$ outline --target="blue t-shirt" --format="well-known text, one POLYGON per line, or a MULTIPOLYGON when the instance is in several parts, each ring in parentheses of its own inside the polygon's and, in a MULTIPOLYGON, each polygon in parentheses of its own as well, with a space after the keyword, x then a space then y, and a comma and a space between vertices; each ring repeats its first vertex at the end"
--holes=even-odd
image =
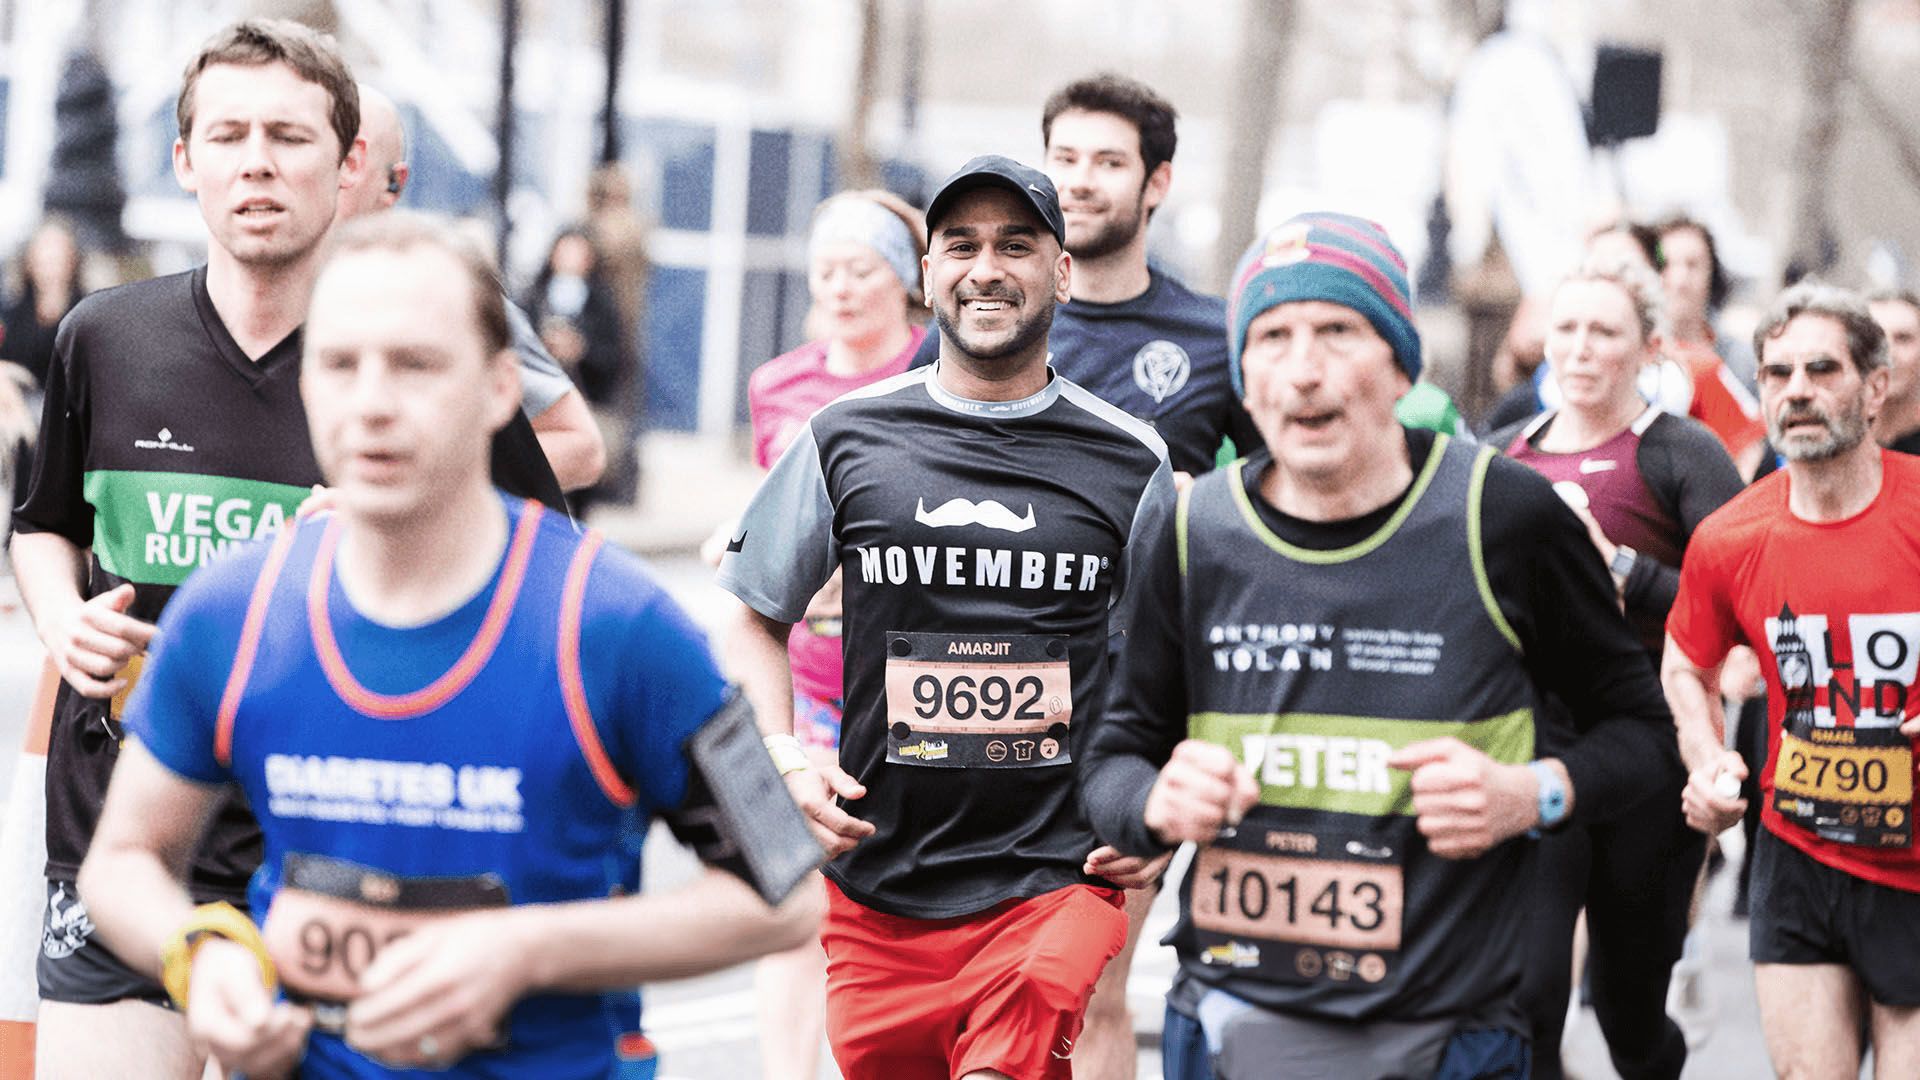
MULTIPOLYGON (((387 899, 366 925, 379 927, 395 908, 461 906, 475 896, 515 904, 601 899, 638 888, 637 837, 651 814, 677 809, 689 789, 685 741, 723 704, 725 689, 702 635, 640 564, 536 505, 505 499, 512 539, 487 587, 455 611, 426 625, 396 630, 357 613, 331 569, 338 520, 325 514, 288 529, 285 549, 249 546, 192 576, 165 611, 151 661, 128 709, 127 727, 169 770, 198 783, 238 783, 263 826, 265 857, 250 890, 255 919, 267 926, 282 890, 302 903, 387 899), (261 618, 248 617, 258 582, 280 557, 261 618), (328 890, 343 868, 358 875, 360 895, 328 890)), ((537 995, 518 1002, 506 1018, 506 1048, 472 1055, 442 1077, 607 1076, 638 1029, 637 1000, 627 993, 537 995)), ((355 1053, 336 1035, 314 1032, 302 1075, 382 1078, 392 1071, 355 1053)), ((334 963, 364 965, 371 953, 352 954, 343 936, 279 957, 284 983, 341 976, 334 963)), ((344 933, 366 907, 332 925, 344 933)))
MULTIPOLYGON (((1173 469, 1197 475, 1212 469, 1223 437, 1231 438, 1242 455, 1262 446, 1259 435, 1233 390, 1229 374, 1224 300, 1196 293, 1160 268, 1150 268, 1149 288, 1133 299, 1107 304, 1075 299, 1056 308, 1048 343, 1054 370, 1103 400, 1152 425, 1167 446, 1173 469)), ((913 361, 914 368, 929 365, 939 356, 942 335, 930 333, 913 361)))

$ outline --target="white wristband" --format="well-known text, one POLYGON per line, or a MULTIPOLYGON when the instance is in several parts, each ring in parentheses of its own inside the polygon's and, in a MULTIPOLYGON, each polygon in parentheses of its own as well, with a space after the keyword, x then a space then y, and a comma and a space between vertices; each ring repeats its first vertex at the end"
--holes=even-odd
POLYGON ((781 776, 809 768, 810 762, 797 736, 782 733, 764 736, 763 742, 781 776))

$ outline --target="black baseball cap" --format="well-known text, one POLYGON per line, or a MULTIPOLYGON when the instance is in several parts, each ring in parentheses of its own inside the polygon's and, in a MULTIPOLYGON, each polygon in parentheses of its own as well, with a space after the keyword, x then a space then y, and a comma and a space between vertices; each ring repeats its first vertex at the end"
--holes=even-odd
POLYGON ((1000 155, 983 155, 972 159, 943 182, 929 204, 925 218, 929 234, 936 232, 938 221, 960 195, 981 186, 998 186, 1017 192, 1025 198, 1063 247, 1065 226, 1055 186, 1045 173, 1000 155))

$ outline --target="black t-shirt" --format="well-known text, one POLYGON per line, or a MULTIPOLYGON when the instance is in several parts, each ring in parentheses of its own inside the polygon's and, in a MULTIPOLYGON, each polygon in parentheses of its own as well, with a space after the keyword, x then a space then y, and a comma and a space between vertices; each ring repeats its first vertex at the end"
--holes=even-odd
MULTIPOLYGON (((92 554, 84 594, 90 598, 130 582, 136 589, 129 615, 153 623, 186 575, 228 547, 274 534, 322 478, 315 462, 298 384, 301 341, 298 329, 257 359, 249 359, 223 324, 211 300, 204 268, 92 294, 62 321, 47 381, 41 432, 29 481, 13 519, 18 533, 53 532, 92 554)), ((118 705, 81 697, 63 683, 58 691, 48 749, 47 874, 72 881, 87 851, 119 748, 118 705)), ((246 882, 260 858, 258 827, 236 799, 224 800, 189 878, 195 896, 244 902, 246 882)), ((495 458, 509 467, 495 479, 519 494, 559 501, 558 486, 523 415, 496 440, 495 458)))
POLYGON ((825 870, 852 899, 880 911, 915 918, 950 918, 1086 881, 1079 868, 1096 844, 1073 796, 1075 773, 1104 700, 1112 603, 1130 584, 1134 552, 1154 547, 1170 522, 1174 490, 1163 443, 1144 425, 1058 376, 1032 398, 1002 403, 972 403, 943 392, 931 368, 914 370, 843 397, 817 413, 776 464, 740 523, 740 533, 721 567, 719 583, 768 618, 793 623, 836 567, 844 569, 845 707, 839 761, 868 791, 844 807, 879 828, 825 870))
MULTIPOLYGON (((1173 275, 1151 267, 1148 288, 1137 297, 1109 304, 1075 299, 1056 308, 1050 333, 1051 363, 1060 375, 1152 426, 1166 443, 1172 469, 1196 475, 1211 471, 1223 438, 1231 438, 1241 454, 1261 447, 1261 439, 1233 389, 1229 373, 1224 300, 1191 291, 1173 275)), ((930 333, 911 364, 925 367, 939 357, 941 335, 930 333)))
MULTIPOLYGON (((1560 757, 1569 772, 1575 793, 1573 820, 1590 823, 1617 816, 1647 795, 1650 770, 1675 778, 1682 773, 1670 717, 1652 665, 1615 605, 1613 584, 1583 526, 1540 476, 1515 462, 1498 457, 1489 464, 1480 511, 1486 574, 1496 600, 1521 642, 1524 660, 1537 689, 1566 703, 1572 730, 1553 723, 1539 732, 1538 755, 1560 757)), ((1188 728, 1188 699, 1177 627, 1183 596, 1177 552, 1171 547, 1144 555, 1129 603, 1127 639, 1119 649, 1106 721, 1098 734, 1094 765, 1083 778, 1083 801, 1101 835, 1124 850, 1142 854, 1160 848, 1141 819, 1147 794, 1158 772, 1188 728)), ((1372 512, 1343 521, 1317 522, 1288 516, 1257 495, 1272 458, 1265 451, 1240 464, 1253 506, 1269 529, 1289 544, 1316 551, 1351 547, 1380 531, 1405 500, 1407 492, 1372 512)), ((1414 475, 1423 468, 1436 440, 1432 432, 1403 428, 1414 475)), ((1473 588, 1472 582, 1382 582, 1416 604, 1423 589, 1473 588)))

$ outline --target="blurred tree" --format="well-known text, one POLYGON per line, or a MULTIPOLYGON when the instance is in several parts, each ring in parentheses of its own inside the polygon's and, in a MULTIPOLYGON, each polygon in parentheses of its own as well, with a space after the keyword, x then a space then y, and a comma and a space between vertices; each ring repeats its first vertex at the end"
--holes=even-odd
POLYGON ((45 210, 66 216, 75 224, 83 249, 119 252, 127 245, 120 221, 126 198, 117 166, 117 114, 113 85, 95 53, 84 48, 70 55, 57 87, 55 106, 55 141, 50 160, 44 199, 45 210))
POLYGON ((879 171, 868 142, 868 124, 876 95, 882 29, 879 0, 860 0, 860 46, 851 113, 839 147, 840 185, 844 190, 879 187, 879 171))
POLYGON ((1798 130, 1790 160, 1792 214, 1785 248, 1790 261, 1813 273, 1829 269, 1838 257, 1838 242, 1830 196, 1841 131, 1841 88, 1849 79, 1853 70, 1852 37, 1856 0, 1807 0, 1802 13, 1803 98, 1798 130))
POLYGON ((1296 22, 1296 0, 1243 0, 1241 47, 1229 112, 1228 150, 1220 208, 1221 226, 1216 243, 1211 287, 1224 291, 1240 255, 1256 234, 1270 143, 1281 114, 1278 98, 1286 80, 1288 48, 1296 22))

